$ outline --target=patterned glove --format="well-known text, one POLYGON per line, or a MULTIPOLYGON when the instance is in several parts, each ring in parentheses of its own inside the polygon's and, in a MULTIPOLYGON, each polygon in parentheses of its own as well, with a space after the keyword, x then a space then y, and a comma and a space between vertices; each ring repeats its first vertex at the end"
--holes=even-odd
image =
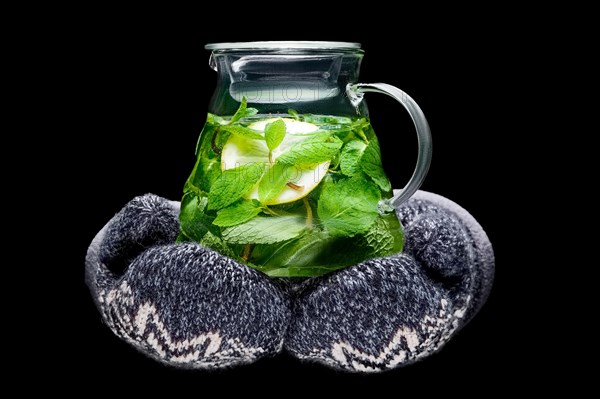
POLYGON ((233 260, 196 244, 174 244, 179 229, 178 214, 179 203, 148 195, 134 198, 99 232, 90 245, 86 260, 86 281, 103 319, 113 332, 150 357, 170 365, 187 368, 218 368, 253 362, 260 357, 276 355, 284 347, 296 357, 318 362, 347 371, 377 372, 408 364, 439 350, 479 309, 488 295, 493 280, 494 258, 490 242, 478 223, 462 208, 441 196, 420 191, 397 211, 405 229, 405 252, 398 255, 370 260, 325 276, 296 281, 292 279, 273 279, 233 260))

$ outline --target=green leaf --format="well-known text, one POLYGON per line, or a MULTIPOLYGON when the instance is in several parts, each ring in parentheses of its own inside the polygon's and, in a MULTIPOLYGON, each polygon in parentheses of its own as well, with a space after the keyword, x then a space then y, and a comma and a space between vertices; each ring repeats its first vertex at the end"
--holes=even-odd
POLYGON ((221 166, 219 160, 215 158, 208 158, 200 157, 198 161, 198 167, 196 171, 193 180, 195 185, 204 191, 208 192, 210 188, 219 177, 221 174, 221 166))
POLYGON ((273 246, 257 246, 254 251, 254 261, 261 264, 261 271, 277 268, 298 267, 303 267, 310 266, 328 243, 327 241, 329 237, 321 231, 314 230, 310 232, 303 234, 297 238, 283 243, 273 250, 273 246))
POLYGON ((374 244, 374 241, 370 241, 369 245, 374 248, 374 256, 380 257, 402 252, 404 244, 404 231, 403 227, 394 211, 386 215, 381 216, 381 220, 385 223, 385 228, 388 233, 393 237, 393 244, 391 247, 387 246, 385 248, 385 253, 383 249, 377 249, 378 246, 374 244))
POLYGON ((245 113, 244 118, 255 115, 258 113, 258 109, 254 108, 247 108, 245 113))
POLYGON ((359 140, 353 140, 348 143, 343 147, 340 158, 340 168, 343 173, 348 176, 353 176, 360 172, 359 164, 364 152, 367 145, 359 140))
POLYGON ((217 213, 217 217, 214 219, 213 224, 222 227, 228 227, 243 223, 253 218, 261 212, 260 203, 255 200, 247 201, 249 200, 243 200, 223 209, 222 209, 217 213))
POLYGON ((295 165, 301 167, 309 167, 332 159, 339 151, 343 144, 343 142, 328 132, 314 133, 306 139, 295 144, 287 151, 278 157, 277 161, 291 165, 295 165))
POLYGON ((235 254, 232 249, 228 247, 226 243, 221 239, 215 235, 208 231, 204 236, 199 242, 200 245, 214 250, 219 252, 224 255, 232 258, 236 258, 235 254))
POLYGON ((228 125, 220 127, 222 131, 228 132, 232 134, 250 139, 257 140, 262 140, 266 139, 259 133, 255 130, 245 127, 237 125, 228 125))
POLYGON ((242 97, 242 100, 240 106, 229 122, 230 125, 238 121, 243 118, 254 115, 258 112, 258 110, 254 108, 247 108, 247 101, 245 97, 242 97))
POLYGON ((229 123, 231 124, 236 122, 237 121, 242 118, 246 111, 247 107, 247 99, 243 95, 240 105, 235 113, 232 117, 229 123))
POLYGON ((211 118, 212 114, 208 114, 207 122, 204 126, 197 140, 195 151, 195 155, 199 155, 198 154, 202 146, 202 142, 205 140, 210 140, 210 139, 214 133, 215 129, 214 122, 209 122, 211 118))
POLYGON ((259 183, 258 190, 258 196, 260 201, 264 204, 268 203, 277 198, 285 188, 288 181, 291 175, 290 170, 292 166, 277 162, 269 167, 259 183))
POLYGON ((207 123, 209 124, 213 124, 224 125, 228 123, 227 120, 221 117, 211 113, 208 113, 207 119, 207 123))
MULTIPOLYGON (((306 277, 321 276, 346 267, 350 266, 350 264, 346 265, 333 265, 326 263, 322 265, 316 265, 303 267, 299 267, 291 266, 284 268, 280 268, 263 271, 266 274, 271 277, 306 277)), ((256 269, 261 270, 260 267, 256 269)))
POLYGON ((286 127, 285 122, 281 119, 276 120, 276 121, 266 124, 264 132, 265 136, 266 144, 270 151, 272 151, 280 145, 284 138, 286 133, 286 127))
POLYGON ((368 246, 372 248, 372 256, 383 256, 392 252, 395 243, 394 241, 394 237, 391 233, 386 222, 380 216, 371 226, 364 236, 368 246))
POLYGON ((253 267, 272 277, 299 277, 320 276, 351 265, 357 264, 366 259, 365 246, 357 247, 355 238, 339 237, 332 237, 323 231, 313 230, 301 235, 297 238, 281 244, 273 251, 272 246, 262 245, 257 245, 253 253, 253 267))
POLYGON ((221 173, 221 165, 217 155, 212 150, 210 142, 213 135, 217 134, 220 136, 214 126, 210 126, 207 124, 204 128, 200 136, 196 163, 193 170, 188 179, 189 183, 201 189, 206 192, 208 192, 211 186, 221 173))
POLYGON ((211 222, 209 217, 206 215, 205 210, 207 203, 207 198, 203 196, 199 197, 196 193, 188 192, 182 198, 179 218, 181 231, 191 240, 199 241, 204 236, 208 230, 211 222))
POLYGON ((254 185, 260 180, 264 172, 265 164, 257 163, 252 163, 235 168, 226 170, 214 181, 208 195, 208 210, 218 210, 224 208, 233 203, 249 192, 254 185))
POLYGON ((269 244, 286 241, 295 238, 304 231, 306 227, 304 218, 300 216, 280 216, 276 217, 264 216, 258 216, 245 223, 231 227, 225 228, 222 233, 223 238, 229 243, 236 244, 269 244))
POLYGON ((354 121, 350 124, 350 127, 354 130, 361 130, 370 127, 370 125, 369 121, 365 118, 361 118, 354 121))
POLYGON ((180 231, 177 236, 175 242, 176 244, 181 243, 182 243, 190 241, 181 230, 180 231))
POLYGON ((304 114, 302 119, 307 122, 313 123, 319 125, 348 125, 352 123, 352 119, 347 117, 341 116, 322 115, 304 114))
POLYGON ((380 190, 372 183, 360 177, 354 177, 349 179, 342 179, 323 188, 318 204, 318 216, 328 232, 333 236, 345 236, 350 237, 365 232, 373 223, 378 216, 378 203, 381 198, 380 190))
POLYGON ((372 258, 387 256, 401 252, 403 245, 403 230, 395 214, 387 215, 378 217, 365 234, 357 237, 330 237, 326 233, 315 231, 302 235, 298 238, 281 244, 275 251, 267 251, 272 246, 256 246, 254 253, 260 255, 252 261, 261 265, 253 267, 272 277, 299 277, 320 276, 342 268, 358 264, 372 258))
POLYGON ((224 129, 219 128, 214 134, 216 134, 214 141, 215 146, 219 149, 222 150, 222 149, 228 140, 231 134, 231 133, 228 132, 223 130, 224 129))
POLYGON ((300 120, 300 117, 297 111, 293 109, 288 109, 288 114, 294 118, 294 119, 299 120, 300 120))
POLYGON ((360 161, 360 166, 364 173, 368 175, 381 189, 382 191, 387 192, 391 190, 391 184, 384 171, 382 165, 380 149, 376 139, 372 139, 367 146, 360 161))

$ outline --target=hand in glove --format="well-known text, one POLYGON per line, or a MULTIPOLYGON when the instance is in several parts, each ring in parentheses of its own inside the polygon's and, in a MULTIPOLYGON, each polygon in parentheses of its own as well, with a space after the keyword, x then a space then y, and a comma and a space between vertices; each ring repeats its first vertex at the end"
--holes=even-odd
POLYGON ((485 233, 472 216, 453 202, 435 194, 419 191, 409 201, 398 208, 397 213, 405 228, 405 250, 401 254, 367 261, 324 276, 297 281, 293 279, 273 279, 243 264, 194 243, 174 244, 179 228, 177 203, 152 195, 137 197, 129 203, 102 229, 91 243, 86 260, 86 281, 104 320, 114 333, 152 358, 177 367, 194 368, 217 368, 252 362, 261 357, 274 355, 284 348, 296 357, 326 364, 332 367, 349 371, 377 372, 408 364, 436 352, 475 315, 487 297, 493 280, 494 260, 491 245, 485 233))

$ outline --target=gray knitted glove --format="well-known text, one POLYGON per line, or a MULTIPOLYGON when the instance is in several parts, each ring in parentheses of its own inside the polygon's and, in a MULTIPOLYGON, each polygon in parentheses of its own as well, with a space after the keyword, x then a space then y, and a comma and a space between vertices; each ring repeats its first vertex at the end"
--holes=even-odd
POLYGON ((178 204, 150 194, 135 198, 102 229, 91 243, 86 260, 86 281, 103 319, 113 332, 149 356, 170 365, 189 368, 216 368, 252 362, 261 357, 274 355, 284 347, 297 358, 313 360, 347 371, 381 371, 410 363, 437 351, 476 313, 487 297, 493 278, 494 259, 490 243, 482 229, 468 213, 452 202, 437 195, 420 191, 409 202, 397 210, 406 232, 405 253, 394 256, 370 260, 323 277, 311 278, 298 283, 285 279, 272 279, 242 264, 196 244, 174 244, 178 231, 178 204))

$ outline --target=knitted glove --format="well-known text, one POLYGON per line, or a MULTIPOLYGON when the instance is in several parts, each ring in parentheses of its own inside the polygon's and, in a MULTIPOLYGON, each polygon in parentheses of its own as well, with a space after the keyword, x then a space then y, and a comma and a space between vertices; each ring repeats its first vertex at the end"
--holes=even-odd
POLYGON ((475 314, 486 298, 492 283, 494 262, 491 246, 483 230, 468 213, 447 199, 430 193, 419 192, 397 211, 405 227, 405 252, 394 256, 370 260, 323 277, 306 279, 299 283, 288 279, 272 279, 242 264, 196 244, 173 244, 178 232, 178 203, 150 195, 134 198, 100 231, 89 247, 86 262, 86 281, 103 319, 113 332, 149 356, 170 365, 189 368, 217 368, 252 362, 261 357, 277 354, 284 347, 297 358, 313 360, 347 371, 381 371, 410 363, 436 351, 475 314))
POLYGON ((299 358, 313 360, 344 370, 369 372, 386 370, 416 361, 437 351, 462 327, 472 318, 486 300, 493 280, 494 258, 490 242, 484 232, 472 216, 453 202, 435 194, 420 191, 396 211, 405 229, 405 249, 403 253, 385 258, 373 259, 306 283, 294 300, 293 313, 285 344, 286 349, 299 358))

